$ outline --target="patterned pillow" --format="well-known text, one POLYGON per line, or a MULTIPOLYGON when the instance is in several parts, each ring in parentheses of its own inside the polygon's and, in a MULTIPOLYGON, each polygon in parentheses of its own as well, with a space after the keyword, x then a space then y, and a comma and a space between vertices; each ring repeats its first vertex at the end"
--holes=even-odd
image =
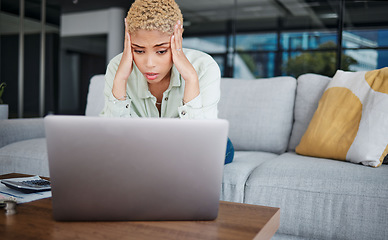
POLYGON ((318 107, 308 127, 299 144, 295 149, 298 154, 325 158, 329 158, 349 161, 375 167, 380 166, 388 152, 388 67, 382 69, 366 72, 346 72, 339 70, 337 72, 321 97, 318 107))

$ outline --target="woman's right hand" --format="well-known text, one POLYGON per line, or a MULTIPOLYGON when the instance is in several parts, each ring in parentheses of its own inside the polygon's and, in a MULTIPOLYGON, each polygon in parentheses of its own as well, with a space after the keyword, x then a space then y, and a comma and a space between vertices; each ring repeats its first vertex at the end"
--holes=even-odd
POLYGON ((132 54, 130 35, 128 31, 128 29, 126 19, 124 19, 125 25, 125 32, 124 49, 121 60, 116 73, 115 76, 113 84, 112 92, 113 94, 116 99, 120 100, 126 96, 126 89, 127 81, 133 69, 133 52, 132 54))

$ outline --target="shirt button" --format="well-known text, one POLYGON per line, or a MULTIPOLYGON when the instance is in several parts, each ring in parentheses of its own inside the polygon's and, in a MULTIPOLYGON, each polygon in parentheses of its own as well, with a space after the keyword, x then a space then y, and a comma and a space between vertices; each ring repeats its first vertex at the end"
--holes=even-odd
POLYGON ((129 108, 129 104, 126 104, 126 108, 128 109, 129 108))
POLYGON ((182 111, 181 113, 184 117, 186 115, 186 111, 182 111))
POLYGON ((164 97, 166 98, 163 100, 168 101, 168 97, 164 97))

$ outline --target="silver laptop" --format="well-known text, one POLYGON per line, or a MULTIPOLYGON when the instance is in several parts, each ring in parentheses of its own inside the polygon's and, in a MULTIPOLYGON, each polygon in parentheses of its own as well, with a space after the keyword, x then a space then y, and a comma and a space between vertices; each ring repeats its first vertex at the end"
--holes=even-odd
POLYGON ((53 216, 55 220, 76 221, 167 220, 212 220, 217 217, 227 140, 228 124, 227 120, 195 120, 139 118, 139 119, 72 116, 47 116, 45 120, 50 175, 52 186, 53 216))

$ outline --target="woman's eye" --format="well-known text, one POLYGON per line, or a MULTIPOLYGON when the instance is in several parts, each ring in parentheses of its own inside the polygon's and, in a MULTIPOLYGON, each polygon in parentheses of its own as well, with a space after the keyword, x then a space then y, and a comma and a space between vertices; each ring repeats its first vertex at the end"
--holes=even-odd
POLYGON ((141 50, 134 50, 135 53, 140 54, 145 52, 141 50))
POLYGON ((158 54, 164 54, 168 51, 167 50, 163 50, 161 51, 157 51, 158 54))

